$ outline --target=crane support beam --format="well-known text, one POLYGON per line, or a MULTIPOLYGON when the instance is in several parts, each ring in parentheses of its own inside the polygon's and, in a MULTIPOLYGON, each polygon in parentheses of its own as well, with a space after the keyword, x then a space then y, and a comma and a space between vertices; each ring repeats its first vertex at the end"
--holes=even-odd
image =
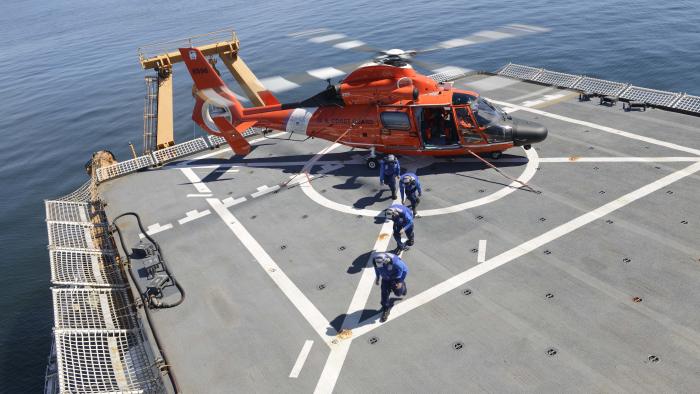
MULTIPOLYGON (((141 56, 141 64, 144 69, 153 69, 165 67, 170 67, 176 63, 182 62, 182 57, 178 50, 146 58, 141 56)), ((206 56, 216 55, 224 53, 237 53, 239 46, 239 42, 236 38, 235 40, 222 41, 196 47, 206 56)))
POLYGON ((157 106, 157 122, 156 145, 156 149, 160 149, 174 145, 173 109, 173 75, 171 71, 165 78, 159 77, 158 82, 159 82, 157 106))
POLYGON ((221 59, 253 104, 255 106, 264 106, 265 104, 259 94, 262 91, 266 90, 266 89, 244 62, 241 57, 234 53, 218 53, 221 59))

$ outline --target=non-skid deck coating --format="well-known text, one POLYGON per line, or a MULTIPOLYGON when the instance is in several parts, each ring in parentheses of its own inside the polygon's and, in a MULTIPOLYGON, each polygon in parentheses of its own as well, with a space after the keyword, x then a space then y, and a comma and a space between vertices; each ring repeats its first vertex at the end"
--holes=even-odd
MULTIPOLYGON (((234 158, 225 148, 115 180, 99 186, 111 218, 124 211, 137 211, 163 249, 170 268, 187 291, 187 300, 176 308, 153 312, 154 323, 184 392, 568 392, 694 392, 700 385, 700 246, 700 193, 700 118, 651 109, 644 112, 623 112, 620 105, 610 108, 578 101, 575 93, 523 82, 503 83, 503 77, 475 77, 455 83, 468 87, 475 81, 488 98, 509 104, 514 116, 546 124, 550 132, 548 139, 529 152, 515 148, 495 163, 508 175, 525 178, 540 194, 509 186, 510 181, 472 159, 444 160, 401 158, 403 168, 417 170, 425 191, 420 208, 427 213, 416 221, 416 245, 403 256, 409 268, 407 299, 397 302, 387 323, 378 324, 379 295, 372 270, 365 268, 372 248, 394 248, 389 228, 373 215, 390 204, 388 191, 379 187, 377 174, 364 167, 364 152, 338 147, 321 157, 308 173, 291 180, 297 186, 274 191, 274 186, 287 181, 331 143, 281 133, 258 142, 246 159, 234 158), (342 327, 353 329, 350 340, 335 336, 342 327)), ((135 224, 124 225, 130 246, 139 240, 135 224)))

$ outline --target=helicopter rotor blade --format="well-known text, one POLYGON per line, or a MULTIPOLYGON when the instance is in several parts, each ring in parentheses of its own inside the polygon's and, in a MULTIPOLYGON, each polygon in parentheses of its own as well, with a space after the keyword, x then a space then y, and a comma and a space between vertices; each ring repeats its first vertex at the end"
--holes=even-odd
POLYGON ((552 31, 549 28, 537 26, 520 24, 510 24, 491 30, 483 30, 464 37, 450 39, 438 43, 430 47, 415 51, 419 54, 433 52, 441 50, 479 44, 528 35, 542 33, 552 31))
POLYGON ((342 50, 350 50, 358 52, 373 53, 381 53, 380 49, 371 46, 360 40, 349 37, 345 34, 341 33, 325 28, 290 33, 286 36, 293 38, 304 39, 309 42, 319 44, 326 44, 342 50))

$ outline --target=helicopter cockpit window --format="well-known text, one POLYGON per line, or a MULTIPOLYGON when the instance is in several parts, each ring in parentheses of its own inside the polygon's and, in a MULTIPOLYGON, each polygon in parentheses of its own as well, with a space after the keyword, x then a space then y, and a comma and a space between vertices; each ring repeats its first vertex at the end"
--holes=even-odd
POLYGON ((466 108, 455 108, 456 119, 456 123, 457 127, 463 138, 466 143, 471 143, 480 142, 482 139, 481 135, 478 133, 472 124, 472 120, 466 108))
POLYGON ((408 115, 403 112, 384 112, 380 115, 382 124, 385 128, 395 130, 410 130, 411 127, 408 115))
POLYGON ((462 105, 469 104, 475 101, 476 97, 474 96, 462 93, 454 93, 452 97, 452 104, 455 105, 462 105))
POLYGON ((477 100, 472 102, 471 105, 472 111, 474 114, 478 123, 482 126, 488 126, 493 123, 497 123, 505 118, 505 115, 501 112, 495 107, 482 98, 480 96, 477 100))

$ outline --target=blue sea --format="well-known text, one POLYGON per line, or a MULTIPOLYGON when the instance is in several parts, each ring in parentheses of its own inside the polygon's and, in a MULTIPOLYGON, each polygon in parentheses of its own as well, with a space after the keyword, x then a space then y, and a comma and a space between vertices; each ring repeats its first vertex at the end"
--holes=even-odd
MULTIPOLYGON (((137 48, 144 44, 180 38, 229 27, 236 29, 242 44, 241 55, 260 78, 365 60, 368 54, 342 50, 287 37, 288 33, 325 27, 380 48, 414 49, 508 24, 515 23, 547 27, 551 32, 431 53, 420 60, 472 69, 495 70, 509 61, 665 90, 700 94, 700 1, 544 1, 530 0, 416 1, 384 2, 355 0, 306 2, 291 0, 275 2, 253 1, 149 1, 3 0, 0 27, 0 182, 0 393, 36 392, 42 389, 53 323, 47 241, 43 200, 67 194, 87 180, 83 167, 95 150, 109 149, 121 160, 129 157, 128 142, 141 149, 145 73, 138 64, 137 48)), ((181 65, 174 70, 176 140, 181 141, 201 134, 189 119, 191 111, 190 79, 181 65)), ((296 100, 323 88, 326 82, 319 82, 278 96, 284 100, 296 100)))

